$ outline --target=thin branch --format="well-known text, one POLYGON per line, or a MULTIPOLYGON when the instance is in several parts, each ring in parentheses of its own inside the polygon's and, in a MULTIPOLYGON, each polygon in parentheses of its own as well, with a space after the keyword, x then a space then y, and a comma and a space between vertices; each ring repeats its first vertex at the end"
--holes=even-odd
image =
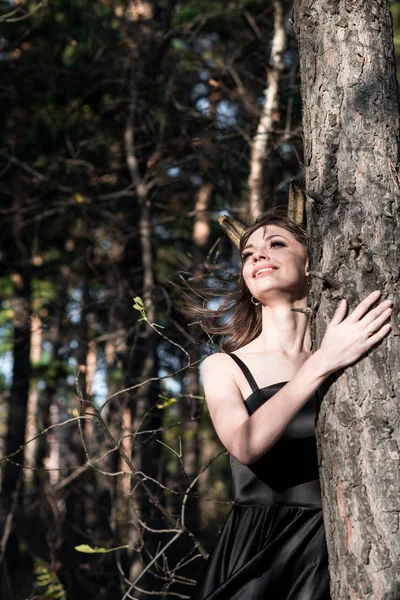
POLYGON ((141 572, 131 585, 127 591, 122 598, 122 600, 127 600, 128 596, 137 583, 156 561, 167 549, 169 547, 182 535, 182 531, 180 531, 160 550, 150 562, 141 572))

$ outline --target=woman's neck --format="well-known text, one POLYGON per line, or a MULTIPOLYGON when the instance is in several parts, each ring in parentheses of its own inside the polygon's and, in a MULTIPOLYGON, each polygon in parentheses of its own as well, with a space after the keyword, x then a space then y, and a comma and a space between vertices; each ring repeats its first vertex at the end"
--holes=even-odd
POLYGON ((292 308, 307 308, 307 298, 292 302, 280 301, 279 303, 262 307, 262 331, 259 337, 253 342, 255 351, 278 353, 295 356, 304 352, 309 353, 311 350, 311 341, 309 323, 309 318, 305 313, 291 311, 292 308))

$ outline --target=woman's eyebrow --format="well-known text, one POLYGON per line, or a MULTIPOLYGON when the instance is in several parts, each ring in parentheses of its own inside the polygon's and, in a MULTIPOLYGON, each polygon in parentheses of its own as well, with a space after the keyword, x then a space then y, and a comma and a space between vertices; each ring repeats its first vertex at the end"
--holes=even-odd
MULTIPOLYGON (((286 240, 288 239, 284 236, 280 234, 272 234, 262 239, 264 240, 268 240, 275 237, 281 237, 286 240)), ((243 252, 246 249, 254 247, 254 244, 250 243, 251 244, 245 244, 247 245, 243 248, 243 252)))

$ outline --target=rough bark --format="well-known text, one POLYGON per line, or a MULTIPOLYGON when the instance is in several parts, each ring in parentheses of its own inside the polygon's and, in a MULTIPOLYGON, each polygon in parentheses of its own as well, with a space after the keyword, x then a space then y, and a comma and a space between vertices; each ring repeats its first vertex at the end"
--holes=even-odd
MULTIPOLYGON (((399 256, 398 241, 400 237, 398 160, 399 154, 399 108, 389 0, 296 0, 294 11, 294 23, 299 42, 307 187, 320 195, 319 201, 309 202, 307 213, 311 245, 311 269, 335 276, 341 287, 338 292, 330 290, 319 279, 312 282, 311 305, 315 312, 313 323, 314 343, 318 347, 340 294, 346 296, 351 309, 372 290, 380 288, 383 297, 397 299, 399 290, 399 256)), ((398 311, 394 306, 391 334, 365 357, 330 380, 321 391, 323 396, 317 427, 324 511, 330 563, 332 599, 339 600, 354 598, 394 600, 400 598, 400 490, 399 479, 400 407, 398 394, 400 366, 398 311)))
POLYGON ((264 195, 263 191, 265 162, 268 152, 271 147, 271 141, 274 124, 279 118, 278 114, 279 100, 279 87, 280 75, 283 68, 283 53, 286 48, 287 39, 284 22, 284 12, 281 0, 274 0, 274 33, 272 43, 270 65, 267 76, 267 85, 264 93, 265 99, 256 134, 252 142, 250 166, 250 173, 248 182, 250 195, 250 213, 254 219, 262 212, 264 195))

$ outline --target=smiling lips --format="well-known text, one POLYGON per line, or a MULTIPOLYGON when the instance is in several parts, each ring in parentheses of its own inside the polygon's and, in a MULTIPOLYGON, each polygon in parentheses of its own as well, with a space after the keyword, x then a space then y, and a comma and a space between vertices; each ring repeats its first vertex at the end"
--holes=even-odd
POLYGON ((259 265, 255 267, 252 273, 253 278, 257 278, 263 276, 264 276, 278 269, 275 265, 268 263, 267 264, 259 265))

